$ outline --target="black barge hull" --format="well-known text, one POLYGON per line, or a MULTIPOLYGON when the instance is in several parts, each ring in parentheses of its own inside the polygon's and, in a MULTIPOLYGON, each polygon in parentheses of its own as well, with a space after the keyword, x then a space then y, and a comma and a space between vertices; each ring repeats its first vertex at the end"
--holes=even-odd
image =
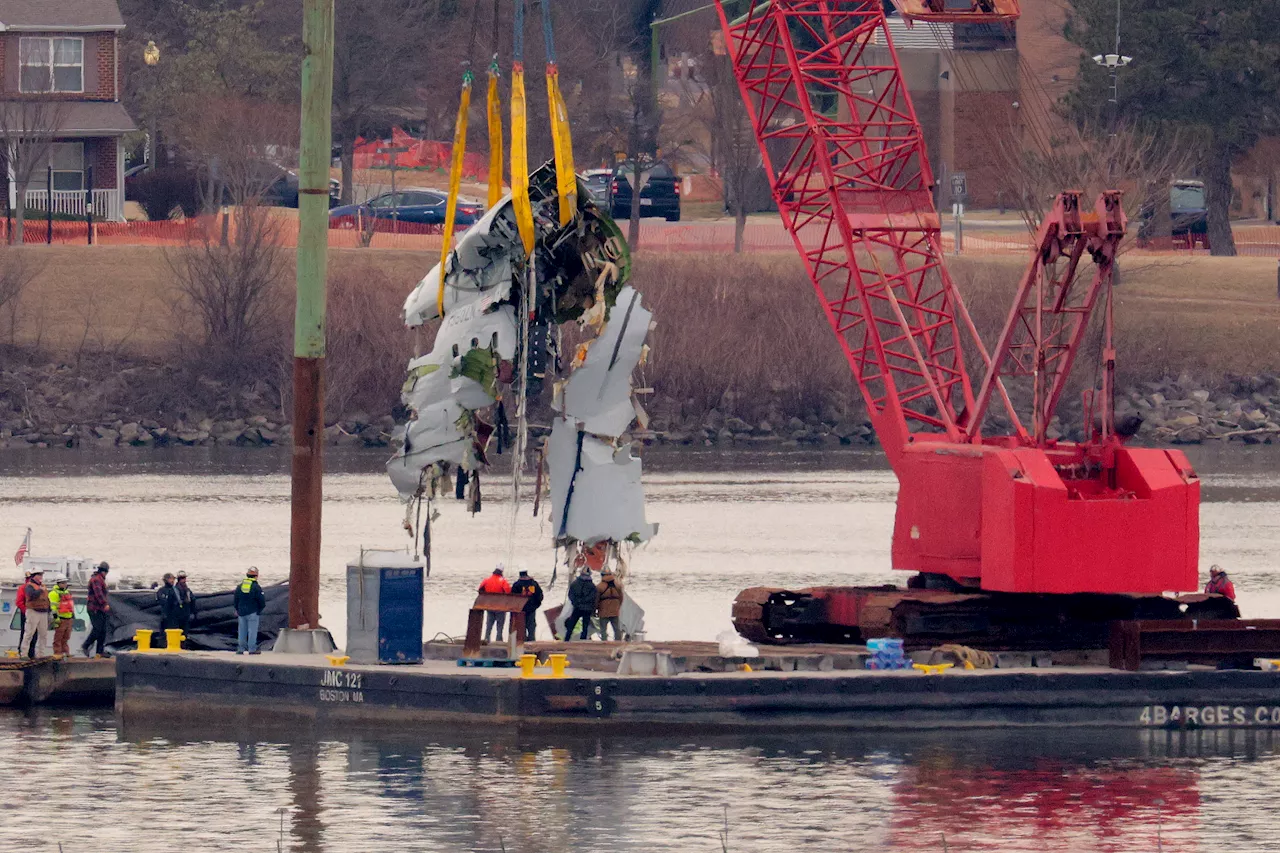
POLYGON ((1097 667, 975 671, 925 675, 918 672, 830 672, 682 674, 674 677, 609 675, 572 671, 570 677, 522 679, 516 670, 460 669, 445 661, 398 667, 330 666, 322 657, 286 655, 239 656, 201 653, 176 655, 126 654, 117 658, 117 709, 126 724, 164 718, 169 722, 331 730, 406 724, 454 726, 512 726, 521 731, 549 728, 614 729, 665 734, 677 729, 720 732, 800 729, 900 730, 1029 727, 1280 728, 1280 672, 1240 671, 1122 672, 1097 667))

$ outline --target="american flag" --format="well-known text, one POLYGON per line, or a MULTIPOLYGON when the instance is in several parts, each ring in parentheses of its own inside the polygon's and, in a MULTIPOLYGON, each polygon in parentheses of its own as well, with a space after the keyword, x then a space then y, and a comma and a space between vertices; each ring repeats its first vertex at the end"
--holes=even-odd
POLYGON ((14 556, 15 564, 20 567, 30 550, 31 529, 27 528, 23 541, 14 556))

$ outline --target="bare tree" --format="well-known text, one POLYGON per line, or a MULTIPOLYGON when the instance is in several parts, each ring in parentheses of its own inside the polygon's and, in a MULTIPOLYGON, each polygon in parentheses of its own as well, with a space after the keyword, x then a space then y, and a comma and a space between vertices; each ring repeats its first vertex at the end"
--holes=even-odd
POLYGON ((326 331, 329 360, 326 375, 326 404, 332 417, 337 418, 356 409, 378 414, 390 411, 398 402, 404 363, 412 354, 412 335, 402 323, 400 291, 386 273, 365 259, 359 265, 345 267, 331 273, 329 280, 329 312, 331 320, 326 331))
POLYGON ((706 63, 710 104, 710 127, 713 161, 724 184, 726 207, 735 220, 734 253, 742 252, 746 219, 758 183, 755 179, 762 171, 763 165, 752 126, 727 57, 711 55, 706 63))
MULTIPOLYGON (((281 249, 280 220, 272 216, 269 209, 250 202, 234 208, 234 239, 225 242, 204 228, 200 237, 165 257, 174 275, 179 296, 173 310, 194 320, 198 333, 199 352, 181 351, 180 355, 204 363, 202 373, 235 382, 260 371, 263 363, 271 359, 274 340, 280 327, 284 292, 289 271, 287 253, 281 249)), ((180 350, 186 343, 185 337, 179 339, 180 350)))
POLYGON ((15 343, 18 320, 23 293, 31 282, 40 274, 44 266, 42 260, 37 260, 27 248, 20 246, 2 246, 0 250, 0 310, 6 314, 9 328, 9 341, 11 345, 15 343))
POLYGON ((1035 230, 1053 202, 1057 193, 1065 189, 1080 189, 1090 201, 1104 189, 1123 189, 1126 213, 1134 222, 1144 215, 1152 218, 1152 227, 1168 235, 1169 183, 1196 161, 1195 142, 1176 132, 1157 135, 1131 125, 1120 125, 1113 132, 1091 125, 1067 124, 1045 150, 1024 148, 1017 134, 998 135, 998 152, 1009 194, 1019 200, 1019 207, 1030 230, 1035 230))
POLYGON ((204 164, 201 191, 206 211, 212 212, 222 205, 256 204, 271 185, 282 173, 277 164, 293 160, 297 149, 299 125, 294 107, 244 98, 224 97, 212 100, 204 100, 188 109, 179 124, 181 144, 204 164))
POLYGON ((16 219, 11 241, 19 244, 23 244, 27 193, 32 182, 49 167, 55 138, 62 126, 66 107, 63 102, 32 99, 0 100, 0 139, 16 191, 16 219))

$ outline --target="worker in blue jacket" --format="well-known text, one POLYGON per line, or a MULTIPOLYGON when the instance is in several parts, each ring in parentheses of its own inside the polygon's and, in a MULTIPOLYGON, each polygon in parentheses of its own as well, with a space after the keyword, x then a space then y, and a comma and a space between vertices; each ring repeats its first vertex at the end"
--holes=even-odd
POLYGON ((258 580, 258 569, 250 566, 245 578, 236 588, 234 594, 234 604, 238 619, 238 638, 236 654, 259 654, 257 642, 260 617, 266 606, 266 599, 258 580))

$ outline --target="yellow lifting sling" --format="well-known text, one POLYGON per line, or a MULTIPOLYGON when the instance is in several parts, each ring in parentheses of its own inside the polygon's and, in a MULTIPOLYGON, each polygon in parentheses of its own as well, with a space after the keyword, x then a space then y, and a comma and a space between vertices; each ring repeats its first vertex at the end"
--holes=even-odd
POLYGON ((572 222, 577 210, 577 183, 571 137, 566 108, 559 84, 558 69, 556 61, 550 8, 552 0, 542 0, 542 18, 547 60, 546 73, 546 83, 557 180, 557 193, 559 197, 559 222, 562 227, 572 222))
POLYGON ((503 177, 504 159, 501 106, 498 81, 500 74, 496 53, 489 69, 487 108, 489 149, 490 149, 487 207, 491 208, 498 204, 503 194, 503 177))
POLYGON ((471 72, 468 70, 464 72, 459 111, 455 123, 455 130, 451 155, 451 167, 447 206, 444 226, 440 278, 437 301, 438 314, 444 316, 445 272, 445 263, 452 248, 452 242, 456 221, 456 213, 465 153, 471 93, 473 80, 471 72))
POLYGON ((515 19, 513 53, 513 67, 511 85, 511 179, 513 206, 519 233, 527 256, 531 255, 534 247, 535 233, 528 187, 529 178, 527 144, 526 111, 523 58, 524 0, 515 0, 515 19))

